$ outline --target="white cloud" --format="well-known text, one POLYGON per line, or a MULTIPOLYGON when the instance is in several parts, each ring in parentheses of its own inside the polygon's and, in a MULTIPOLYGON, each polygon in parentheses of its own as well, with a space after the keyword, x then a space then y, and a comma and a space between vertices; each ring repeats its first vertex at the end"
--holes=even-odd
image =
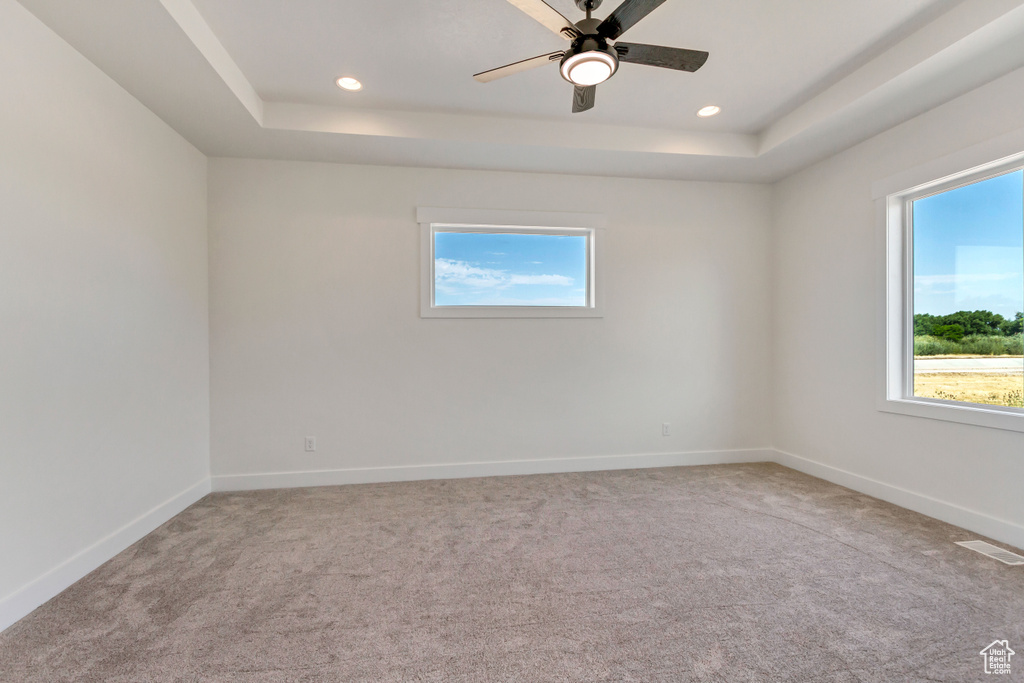
POLYGON ((468 288, 473 289, 484 289, 502 286, 506 280, 504 271, 473 266, 465 261, 437 258, 434 265, 436 286, 452 289, 468 288))
POLYGON ((1011 318, 1015 312, 1021 309, 1021 272, 1007 272, 937 274, 933 275, 918 275, 914 277, 915 313, 945 314, 960 310, 988 310, 1011 318))
POLYGON ((534 275, 511 273, 505 270, 480 267, 465 261, 451 259, 437 258, 434 265, 436 287, 449 294, 463 293, 467 290, 498 290, 520 285, 571 286, 574 282, 573 278, 562 275, 534 275))
POLYGON ((918 275, 914 277, 915 285, 919 285, 925 287, 930 287, 947 284, 962 285, 985 282, 993 282, 1020 278, 1021 274, 1017 273, 988 273, 962 274, 918 275))
POLYGON ((522 275, 514 274, 510 276, 510 284, 515 285, 540 285, 569 286, 573 284, 573 278, 560 275, 522 275))
POLYGON ((580 297, 556 297, 524 299, 499 296, 492 296, 490 297, 482 297, 476 300, 465 302, 468 305, 503 306, 580 306, 584 304, 580 297))

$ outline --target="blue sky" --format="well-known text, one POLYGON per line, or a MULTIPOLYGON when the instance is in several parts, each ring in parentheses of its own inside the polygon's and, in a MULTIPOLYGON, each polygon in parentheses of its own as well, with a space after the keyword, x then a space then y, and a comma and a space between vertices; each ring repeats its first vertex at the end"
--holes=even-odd
POLYGON ((435 236, 435 305, 519 305, 586 306, 586 237, 513 233, 451 233, 437 232, 435 236))
POLYGON ((1017 311, 1024 311, 1024 171, 1018 171, 915 201, 913 207, 914 243, 914 313, 948 314, 961 310, 988 310, 1012 319, 1017 311))

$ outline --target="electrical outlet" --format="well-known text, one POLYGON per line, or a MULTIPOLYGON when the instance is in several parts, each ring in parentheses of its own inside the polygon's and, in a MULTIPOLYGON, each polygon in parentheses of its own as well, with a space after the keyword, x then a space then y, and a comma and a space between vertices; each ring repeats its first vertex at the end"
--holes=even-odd
POLYGON ((305 439, 305 452, 316 452, 316 437, 312 436, 306 436, 305 439))
POLYGON ((662 424, 662 435, 665 436, 670 436, 671 432, 671 431, 670 423, 666 423, 668 422, 662 424))

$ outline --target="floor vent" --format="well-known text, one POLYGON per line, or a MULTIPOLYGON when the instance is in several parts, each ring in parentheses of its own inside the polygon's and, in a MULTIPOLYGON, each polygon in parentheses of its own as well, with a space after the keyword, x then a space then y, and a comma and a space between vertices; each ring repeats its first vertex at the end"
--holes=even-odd
POLYGON ((970 541, 968 542, 956 542, 956 544, 975 551, 1009 565, 1024 565, 1024 557, 1008 551, 983 541, 970 541))

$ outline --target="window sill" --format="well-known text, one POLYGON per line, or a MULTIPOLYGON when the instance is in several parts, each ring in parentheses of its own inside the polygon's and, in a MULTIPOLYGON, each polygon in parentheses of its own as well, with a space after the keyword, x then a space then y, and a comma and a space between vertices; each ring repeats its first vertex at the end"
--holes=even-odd
POLYGON ((879 411, 984 427, 1019 432, 1024 432, 1024 410, 1017 408, 962 403, 937 399, 914 398, 894 399, 882 399, 877 406, 879 411))
POLYGON ((601 318, 604 314, 602 309, 595 307, 584 308, 568 307, 552 307, 530 306, 526 307, 494 306, 440 306, 421 308, 421 318, 601 318))

